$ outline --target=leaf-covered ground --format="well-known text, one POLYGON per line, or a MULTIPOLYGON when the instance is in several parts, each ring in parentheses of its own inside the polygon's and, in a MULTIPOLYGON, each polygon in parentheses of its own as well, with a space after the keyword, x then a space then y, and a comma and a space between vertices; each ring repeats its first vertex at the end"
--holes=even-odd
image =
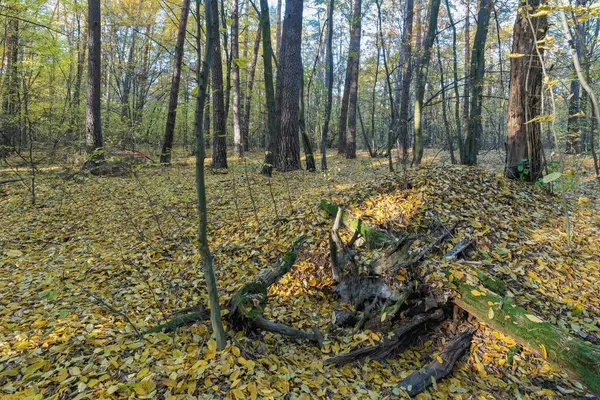
MULTIPOLYGON (((272 289, 267 318, 306 330, 317 324, 326 337, 323 349, 268 333, 246 336, 227 326, 232 337, 225 351, 216 353, 208 325, 199 324, 170 334, 154 334, 142 339, 137 333, 169 319, 175 311, 206 302, 205 286, 194 245, 196 227, 193 159, 180 158, 172 168, 143 167, 130 177, 62 179, 59 168, 43 169, 37 179, 37 207, 30 206, 30 192, 18 182, 0 188, 0 399, 159 398, 397 398, 396 383, 439 353, 445 337, 436 335, 387 363, 371 362, 339 368, 322 365, 325 358, 380 339, 383 334, 369 331, 340 334, 330 330, 332 312, 338 301, 333 292, 327 256, 327 233, 333 221, 317 208, 322 197, 344 205, 354 215, 392 234, 427 231, 430 223, 459 224, 454 238, 444 245, 444 251, 466 235, 477 240, 476 251, 466 260, 443 262, 440 251, 432 254, 424 265, 428 283, 452 290, 445 273, 476 282, 476 269, 504 279, 516 303, 596 344, 600 333, 599 265, 599 199, 596 185, 581 178, 568 195, 574 245, 568 250, 559 197, 539 188, 506 181, 497 170, 443 165, 434 159, 418 170, 409 170, 406 176, 387 174, 384 160, 371 160, 363 155, 353 162, 331 156, 329 174, 297 172, 276 175, 269 181, 258 173, 259 155, 252 155, 246 161, 232 160, 233 168, 226 174, 208 174, 209 234, 223 303, 260 269, 276 262, 296 236, 303 234, 309 241, 300 254, 297 266, 272 289)), ((480 324, 468 355, 457 366, 452 376, 419 395, 423 398, 515 398, 580 397, 589 394, 583 386, 546 361, 517 346, 513 340, 480 324)), ((0 178, 8 176, 9 170, 2 170, 0 178)))

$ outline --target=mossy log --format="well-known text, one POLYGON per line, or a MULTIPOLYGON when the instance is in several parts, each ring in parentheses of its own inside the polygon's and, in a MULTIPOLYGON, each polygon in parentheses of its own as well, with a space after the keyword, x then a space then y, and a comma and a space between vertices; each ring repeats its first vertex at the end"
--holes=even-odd
MULTIPOLYGON (((358 231, 365 241, 368 248, 377 248, 390 241, 390 238, 385 234, 375 229, 369 225, 363 223, 360 219, 356 220, 350 219, 345 212, 342 215, 342 222, 345 228, 353 233, 358 231)), ((325 211, 333 217, 336 217, 338 210, 338 206, 335 205, 328 201, 323 199, 320 203, 320 208, 325 211)))
POLYGON ((600 347, 583 341, 577 338, 554 324, 544 321, 535 315, 521 307, 515 305, 509 300, 492 293, 485 293, 473 286, 457 281, 458 290, 462 297, 454 300, 455 304, 480 320, 508 336, 531 351, 565 369, 585 384, 596 393, 600 393, 600 347))
POLYGON ((144 335, 153 333, 157 333, 161 332, 165 333, 174 331, 181 327, 192 325, 197 322, 209 320, 210 316, 209 312, 205 310, 198 306, 197 311, 185 314, 179 315, 165 323, 158 325, 143 332, 144 335))

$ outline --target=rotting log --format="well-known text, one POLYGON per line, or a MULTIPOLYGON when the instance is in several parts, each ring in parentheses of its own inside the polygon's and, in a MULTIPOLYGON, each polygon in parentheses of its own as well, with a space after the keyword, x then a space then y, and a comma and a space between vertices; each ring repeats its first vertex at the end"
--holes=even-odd
MULTIPOLYGON (((368 248, 377 248, 390 241, 390 238, 385 234, 364 223, 359 218, 358 220, 350 219, 345 212, 343 212, 341 218, 344 227, 353 233, 357 230, 363 238, 368 248)), ((338 212, 338 206, 335 205, 328 201, 323 199, 320 203, 320 208, 335 218, 338 212)))
POLYGON ((532 313, 514 304, 509 300, 492 293, 485 293, 474 286, 460 282, 456 282, 461 297, 454 300, 456 305, 498 331, 513 338, 517 342, 539 356, 544 358, 565 369, 585 384, 596 393, 600 393, 600 347, 582 341, 556 325, 542 320, 532 313))
POLYGON ((465 354, 470 345, 474 329, 470 329, 456 336, 447 343, 438 357, 420 369, 415 371, 401 382, 398 386, 399 389, 403 390, 412 398, 423 391, 432 384, 434 380, 437 381, 449 375, 457 361, 465 354), (440 363, 439 359, 443 360, 440 363))
MULTIPOLYGON (((454 304, 476 318, 508 336, 534 353, 565 369, 568 373, 580 380, 596 393, 600 394, 600 347, 584 341, 576 337, 554 324, 545 322, 523 308, 515 305, 508 299, 501 296, 507 290, 502 280, 490 276, 482 271, 475 272, 482 285, 488 289, 487 293, 471 285, 465 283, 455 278, 456 291, 460 297, 453 300, 454 304), (488 302, 494 304, 489 307, 488 302)), ((362 352, 366 352, 365 357, 370 355, 373 351, 358 349, 356 355, 363 358, 362 352)), ((337 365, 336 359, 350 355, 342 355, 326 361, 337 365)), ((386 234, 380 234, 385 237, 382 241, 387 242, 393 241, 386 234)), ((329 203, 322 200, 322 208, 329 203)), ((364 223, 362 229, 370 229, 364 223)))
POLYGON ((210 316, 209 312, 205 310, 198 306, 197 311, 195 311, 190 313, 179 315, 165 323, 158 325, 143 332, 143 335, 162 332, 165 333, 171 332, 181 327, 192 325, 198 322, 203 321, 209 320, 210 316))
POLYGON ((425 326, 428 323, 439 322, 444 319, 444 314, 442 310, 438 309, 427 314, 422 314, 411 319, 405 322, 395 329, 392 336, 375 345, 363 347, 344 354, 335 356, 324 361, 324 365, 329 365, 342 366, 349 363, 362 360, 368 357, 373 360, 382 360, 387 358, 398 352, 400 352, 408 348, 413 341, 426 331, 425 326))

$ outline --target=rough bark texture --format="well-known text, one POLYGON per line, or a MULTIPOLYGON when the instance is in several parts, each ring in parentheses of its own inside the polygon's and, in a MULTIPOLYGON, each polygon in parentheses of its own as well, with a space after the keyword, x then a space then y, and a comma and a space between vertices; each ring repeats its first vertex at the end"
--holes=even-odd
MULTIPOLYGON (((412 40, 413 32, 414 4, 414 0, 407 0, 406 6, 405 27, 406 32, 403 44, 403 53, 402 78, 400 98, 399 102, 400 104, 398 121, 399 127, 399 138, 402 156, 402 161, 404 165, 408 159, 409 137, 409 123, 408 119, 409 113, 410 85, 412 77, 412 40)), ((391 148, 394 143, 388 143, 389 161, 391 164, 391 148)))
POLYGON ((267 131, 265 137, 265 155, 262 170, 262 175, 271 176, 275 161, 275 157, 277 152, 277 139, 278 135, 277 128, 277 119, 275 105, 275 98, 273 80, 272 58, 273 54, 272 51, 270 27, 269 7, 267 0, 260 0, 261 14, 261 25, 263 45, 263 50, 265 93, 267 113, 267 131))
POLYGON ((190 4, 190 0, 184 0, 179 21, 178 31, 172 68, 172 75, 166 124, 164 137, 160 160, 162 164, 171 164, 171 153, 173 145, 176 119, 179 90, 181 79, 181 68, 183 57, 184 46, 186 31, 187 21, 189 13, 190 4))
POLYGON ((277 99, 280 109, 278 116, 279 124, 279 138, 276 167, 283 172, 301 169, 300 160, 299 125, 299 103, 302 68, 300 52, 301 48, 303 0, 286 0, 285 13, 282 32, 281 54, 279 62, 278 87, 277 99))
POLYGON ((430 0, 429 9, 429 14, 428 28, 423 49, 423 53, 417 69, 415 102, 413 119, 414 129, 413 164, 420 165, 423 154, 422 131, 422 118, 423 104, 428 67, 431 56, 431 51, 437 29, 437 25, 440 2, 440 0, 430 0))
POLYGON ((440 362, 437 358, 418 370, 415 371, 401 382, 398 387, 406 391, 409 396, 413 397, 425 390, 428 387, 432 385, 433 380, 437 381, 449 375, 457 361, 466 353, 470 345, 473 331, 469 330, 458 335, 449 341, 438 356, 443 362, 440 362))
MULTIPOLYGON (((212 91, 213 123, 213 129, 212 168, 227 168, 226 128, 225 106, 224 101, 223 78, 220 40, 215 40, 212 45, 211 85, 212 91)), ((213 16, 211 29, 215 32, 219 32, 218 9, 217 0, 210 0, 213 16)))
POLYGON ((470 88, 470 107, 467 136, 465 143, 465 155, 463 163, 469 165, 475 165, 477 161, 478 146, 478 139, 482 134, 482 123, 481 119, 485 65, 485 47, 488 31, 491 13, 491 5, 490 0, 481 0, 479 8, 475 38, 473 44, 473 50, 471 55, 470 78, 469 82, 470 88))
POLYGON ((101 104, 101 22, 100 0, 88 0, 88 77, 86 119, 86 146, 88 154, 94 154, 93 159, 97 161, 105 159, 103 154, 96 152, 103 147, 100 110, 101 104))
POLYGON ((305 154, 306 162, 306 170, 312 172, 316 171, 316 166, 311 142, 306 131, 305 111, 304 90, 304 76, 302 73, 301 78, 300 110, 299 125, 303 149, 305 154))
MULTIPOLYGON (((534 183, 542 175, 543 161, 543 149, 541 139, 541 129, 539 121, 528 122, 541 115, 541 98, 543 83, 543 73, 539 58, 536 53, 536 41, 542 40, 545 36, 548 25, 547 16, 533 17, 531 19, 535 32, 532 31, 522 7, 514 24, 512 54, 526 55, 511 58, 510 80, 507 129, 507 152, 505 174, 510 179, 523 179, 534 183)), ((533 0, 528 3, 531 8, 530 13, 534 15, 542 0, 533 0)))
POLYGON ((352 23, 351 36, 349 51, 348 64, 352 63, 351 70, 348 100, 347 131, 345 155, 348 159, 356 158, 356 131, 358 88, 358 79, 360 64, 360 48, 361 34, 362 4, 361 0, 354 0, 352 23))

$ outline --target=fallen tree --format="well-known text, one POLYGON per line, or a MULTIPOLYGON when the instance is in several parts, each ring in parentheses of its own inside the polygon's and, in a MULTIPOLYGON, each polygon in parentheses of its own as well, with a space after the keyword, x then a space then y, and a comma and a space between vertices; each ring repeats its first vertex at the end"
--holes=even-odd
MULTIPOLYGON (((564 369, 573 377, 580 380, 596 393, 600 393, 600 348, 576 337, 556 325, 544 321, 532 313, 512 303, 510 299, 504 298, 506 291, 504 282, 476 269, 475 274, 480 282, 480 286, 474 286, 452 277, 455 294, 450 300, 453 304, 486 324, 510 337, 527 349, 564 369)), ((369 312, 369 319, 385 321, 389 317, 388 312, 408 317, 435 309, 443 307, 444 300, 436 299, 435 295, 427 295, 422 287, 418 295, 412 284, 403 285, 405 292, 391 289, 392 294, 382 301, 372 288, 361 292, 348 283, 359 278, 346 276, 340 282, 338 291, 344 300, 354 300, 355 309, 353 313, 339 315, 340 326, 346 326, 347 321, 353 322, 356 329, 361 318, 356 317, 360 308, 369 312), (378 301, 382 304, 378 314, 373 315, 372 304, 378 301), (408 307, 407 301, 413 303, 408 307)), ((443 232, 434 241, 415 256, 410 258, 411 237, 404 237, 388 247, 383 257, 371 263, 368 278, 372 284, 377 281, 380 287, 392 288, 389 280, 385 280, 382 275, 390 271, 395 272, 403 268, 415 268, 433 248, 439 245, 448 235, 443 232)), ((444 353, 451 362, 440 365, 434 361, 427 365, 423 370, 415 372, 400 384, 411 396, 421 392, 431 381, 431 377, 437 379, 448 375, 453 365, 469 346, 471 334, 461 334, 444 349, 444 353)), ((323 200, 320 207, 332 215, 339 215, 341 225, 352 228, 359 226, 372 237, 377 237, 380 243, 394 243, 392 238, 363 223, 351 220, 333 204, 323 200)), ((387 339, 378 344, 328 359, 325 364, 341 365, 369 356, 379 357, 380 351, 395 342, 387 339)), ((454 260, 474 243, 464 238, 445 255, 446 259, 454 260)), ((373 324, 371 328, 382 328, 382 324, 373 324)), ((410 271, 407 276, 414 276, 416 271, 410 271)), ((369 327, 368 322, 359 326, 369 327)), ((421 330, 412 333, 422 334, 421 330)))

